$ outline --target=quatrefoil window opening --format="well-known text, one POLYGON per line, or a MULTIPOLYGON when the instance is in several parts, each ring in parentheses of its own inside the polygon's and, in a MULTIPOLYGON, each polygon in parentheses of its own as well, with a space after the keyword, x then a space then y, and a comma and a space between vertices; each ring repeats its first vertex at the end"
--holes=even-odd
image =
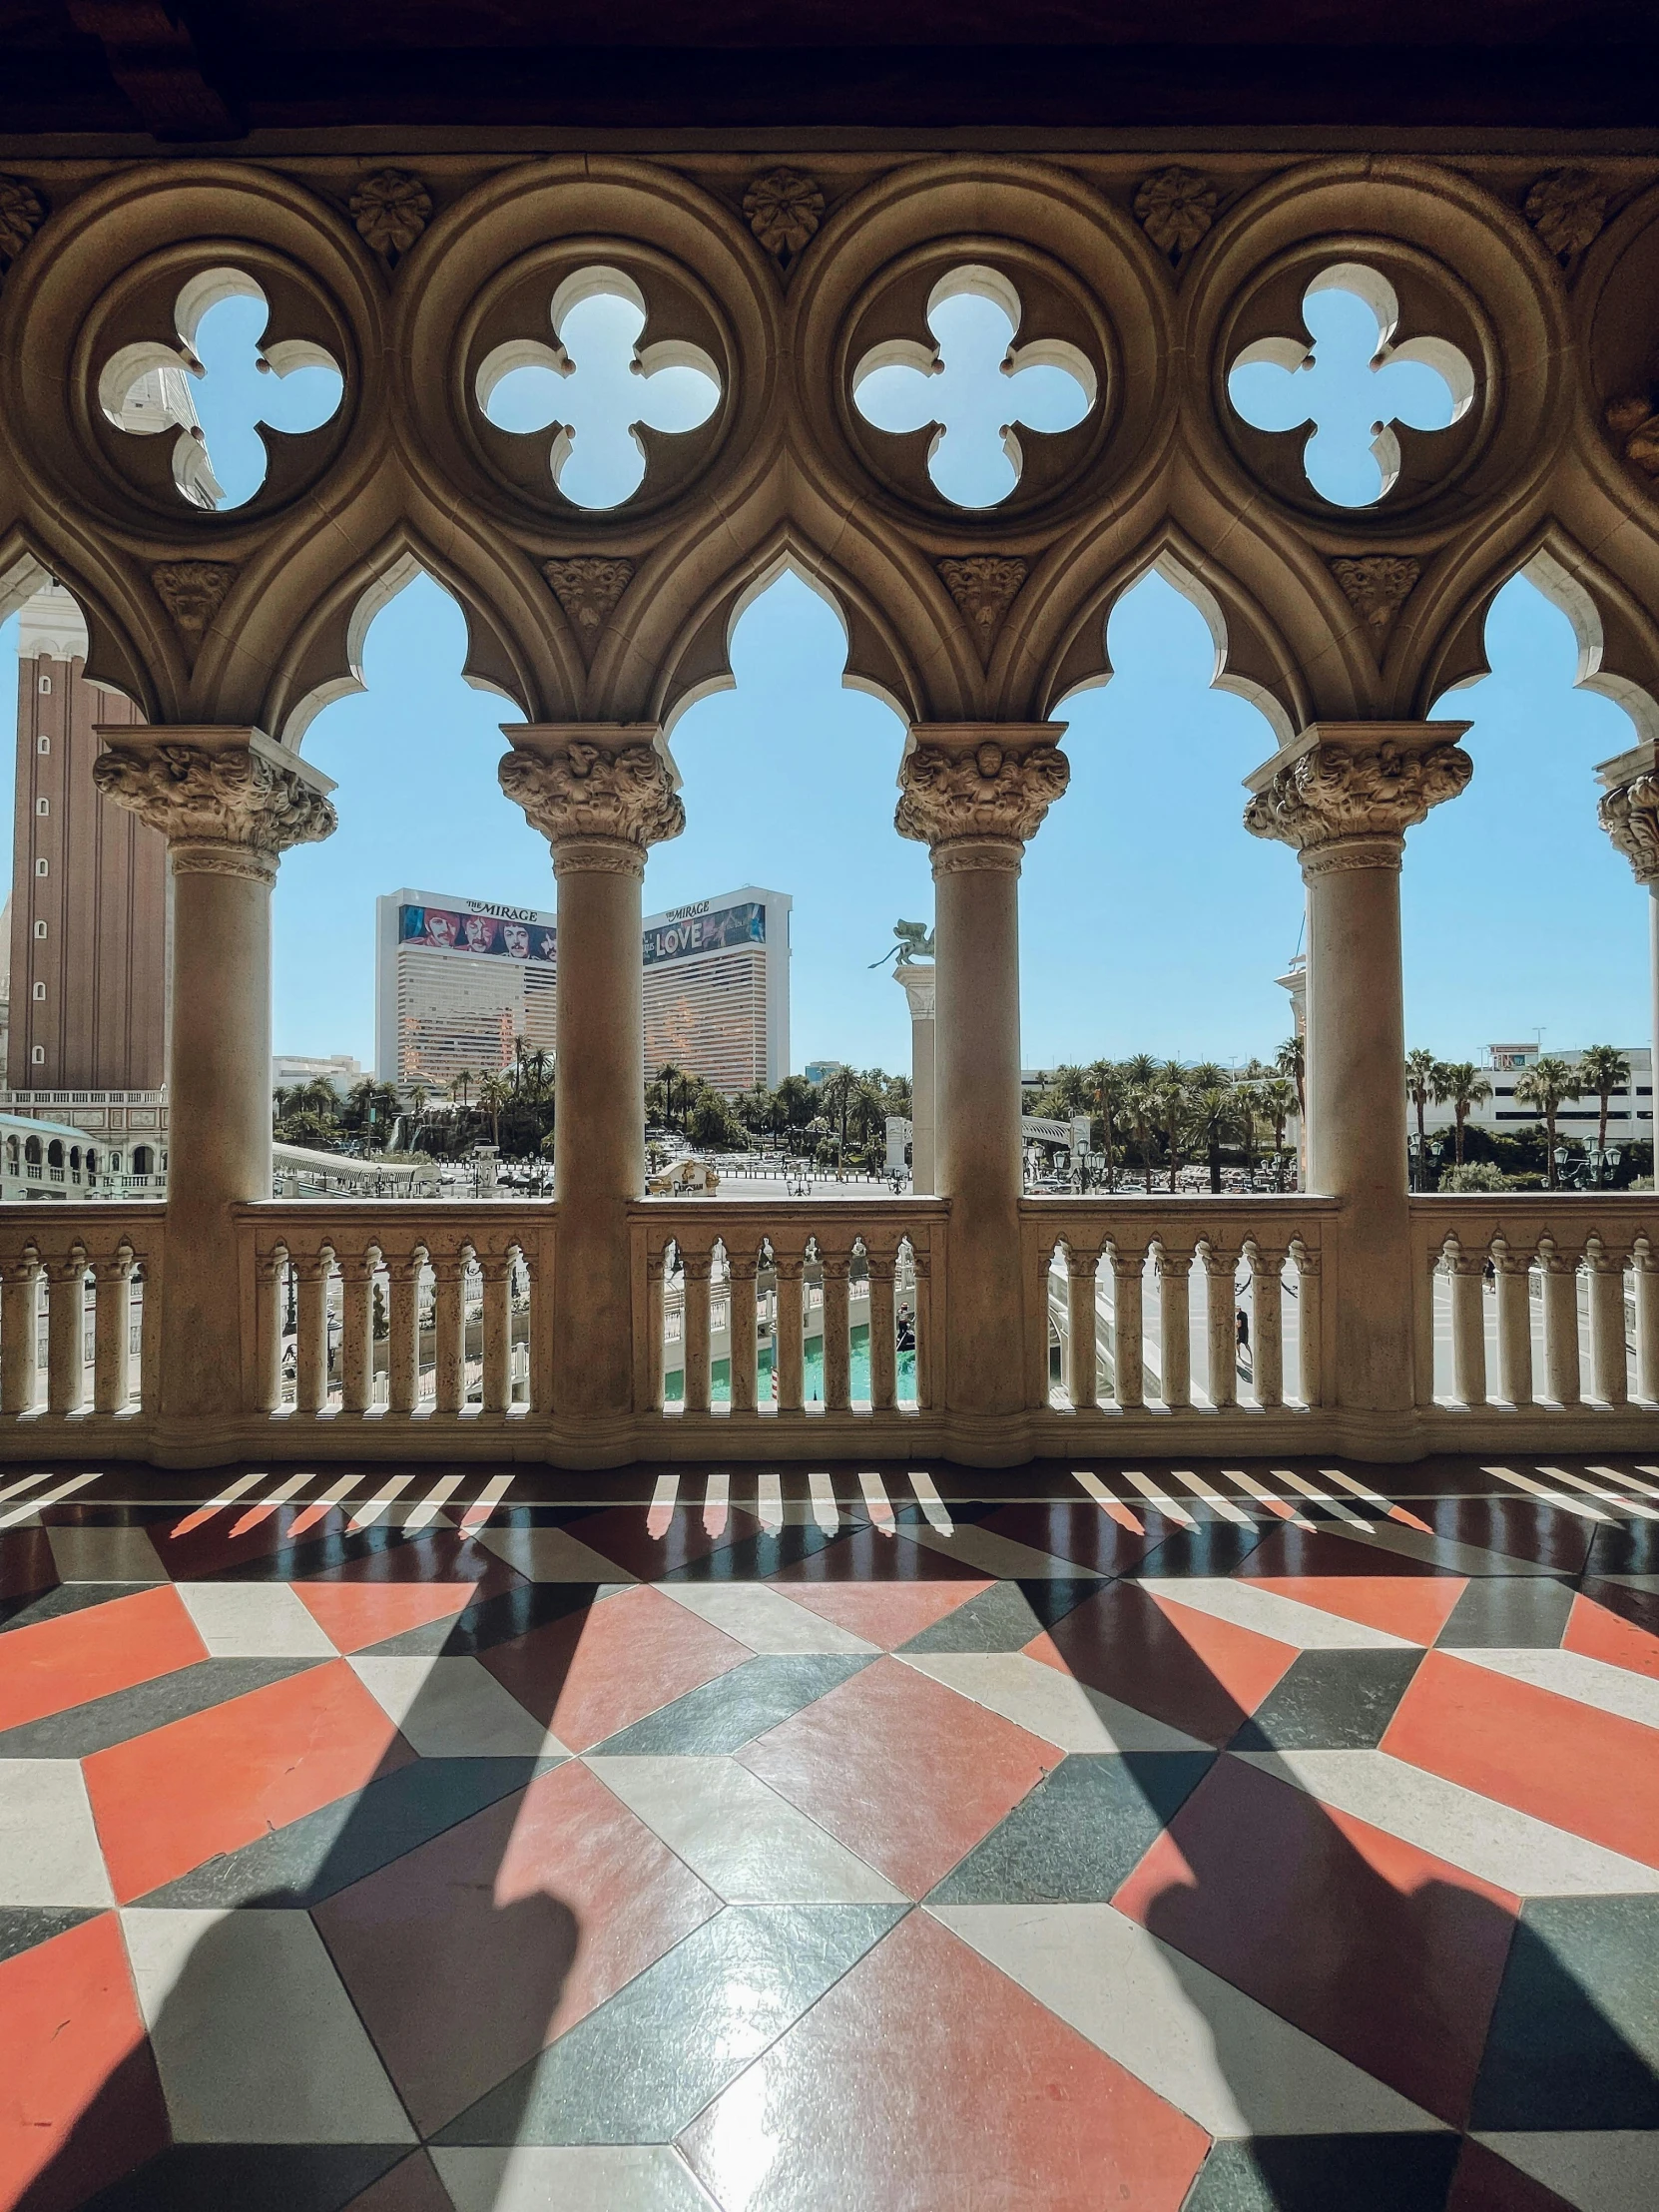
POLYGON ((340 366, 322 345, 305 338, 262 343, 272 312, 265 293, 253 277, 233 268, 206 271, 184 285, 175 306, 176 348, 156 339, 127 344, 112 356, 99 378, 99 401, 108 420, 133 435, 175 434, 172 461, 175 484, 186 501, 211 512, 235 509, 251 500, 265 481, 270 457, 258 426, 291 436, 320 428, 338 411, 344 388, 340 366))
POLYGON ((870 426, 895 435, 933 427, 926 463, 929 478, 942 497, 962 508, 987 509, 1010 497, 1019 482, 1025 460, 1016 429, 1051 435, 1074 428, 1088 417, 1098 398, 1098 377, 1086 356, 1068 341, 1050 338, 1014 346, 1023 307, 1014 284, 994 270, 970 265, 946 275, 929 295, 925 319, 936 343, 931 347, 910 339, 888 339, 865 354, 852 372, 852 404, 870 426))
POLYGON ((1303 296, 1303 316, 1314 343, 1290 336, 1260 338, 1237 355, 1227 386, 1234 410, 1257 429, 1284 433, 1314 425, 1303 452, 1304 470, 1313 489, 1332 504, 1355 508, 1377 504, 1396 482, 1402 461, 1395 423, 1424 432, 1444 429, 1464 415, 1474 398, 1474 372, 1466 355, 1449 340, 1427 335, 1391 344, 1400 309, 1392 287, 1379 273, 1359 265, 1336 265, 1317 277, 1303 296))
POLYGON ((642 486, 650 459, 641 428, 672 434, 694 431, 708 421, 721 401, 722 386, 715 362, 702 348, 680 338, 640 345, 648 320, 647 302, 638 285, 620 270, 593 267, 565 279, 553 293, 550 314, 555 343, 524 337, 495 346, 476 371, 476 394, 481 411, 497 429, 529 436, 553 430, 548 459, 554 484, 574 505, 591 510, 617 507, 642 486))

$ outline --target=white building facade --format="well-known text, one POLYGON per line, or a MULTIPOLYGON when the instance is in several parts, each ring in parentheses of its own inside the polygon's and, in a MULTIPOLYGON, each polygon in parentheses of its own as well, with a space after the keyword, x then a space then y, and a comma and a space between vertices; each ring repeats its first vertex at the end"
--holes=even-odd
MULTIPOLYGON (((1486 1046, 1478 1065, 1492 1095, 1470 1107, 1465 1124, 1496 1136, 1541 1124, 1539 1109, 1516 1098, 1517 1081, 1547 1051, 1535 1039, 1524 1042, 1486 1046)), ((1629 1081, 1609 1094, 1606 1138, 1611 1145, 1653 1139, 1652 1047, 1646 1045, 1622 1045, 1617 1048, 1630 1069, 1629 1081)), ((1578 1100, 1562 1104, 1555 1117, 1559 1136, 1596 1139, 1600 1122, 1600 1099, 1588 1088, 1578 1100)), ((1451 1105, 1430 1105, 1424 1112, 1424 1125, 1431 1133, 1454 1127, 1455 1113, 1451 1105)), ((1582 1051, 1548 1049, 1547 1055, 1577 1066, 1582 1051)))

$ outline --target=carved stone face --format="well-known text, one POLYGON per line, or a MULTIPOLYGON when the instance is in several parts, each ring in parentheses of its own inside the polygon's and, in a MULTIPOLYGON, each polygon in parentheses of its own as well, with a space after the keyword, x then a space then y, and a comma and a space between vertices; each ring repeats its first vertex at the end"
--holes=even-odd
POLYGON ((988 781, 996 778, 1001 770, 1004 758, 1002 749, 994 743, 986 742, 977 748, 974 757, 979 774, 988 781))

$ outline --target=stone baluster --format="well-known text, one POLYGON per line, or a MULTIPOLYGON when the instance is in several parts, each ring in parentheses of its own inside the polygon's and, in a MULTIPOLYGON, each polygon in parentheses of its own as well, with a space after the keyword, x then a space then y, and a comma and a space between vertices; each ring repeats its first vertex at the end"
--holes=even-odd
POLYGON ((1553 1237, 1547 1235, 1539 1240, 1538 1264, 1542 1273, 1546 1396, 1562 1407, 1576 1407, 1581 1401, 1577 1298, 1578 1256, 1561 1250, 1553 1237))
POLYGON ((1234 1406, 1238 1398, 1238 1360, 1236 1283, 1238 1252, 1221 1246, 1215 1239, 1207 1239, 1202 1250, 1205 1278, 1208 1388, 1212 1404, 1217 1408, 1234 1406))
POLYGON ((849 1253, 825 1253, 822 1258, 823 1292, 823 1374, 826 1412, 846 1412, 850 1406, 850 1382, 849 1253))
POLYGON ((1156 1250, 1155 1270, 1159 1286, 1160 1339, 1159 1352, 1163 1399, 1170 1411, 1189 1408, 1192 1401, 1191 1375, 1190 1281, 1195 1249, 1192 1245, 1181 1246, 1160 1236, 1156 1250))
MULTIPOLYGON (((1068 1342, 1066 1388, 1072 1407, 1078 1412, 1098 1406, 1098 1277, 1099 1253, 1087 1245, 1066 1247, 1068 1342)), ((1044 1292, 1046 1302, 1046 1270, 1044 1292)))
POLYGON ((94 778, 104 797, 134 813, 168 840, 171 895, 168 1061, 171 1162, 167 1202, 167 1261, 161 1277, 158 1436, 162 1444, 200 1441, 204 1427, 232 1422, 245 1410, 238 1240, 232 1232, 232 1208, 272 1197, 271 1034, 271 895, 282 851, 327 836, 335 827, 329 780, 251 727, 116 725, 99 728, 107 749, 94 764, 94 778))
POLYGON ((33 1412, 37 1401, 37 1320, 42 1263, 32 1247, 6 1265, 0 1287, 0 1411, 13 1416, 33 1412))
POLYGON ((314 1416, 325 1407, 327 1396, 327 1306, 331 1256, 326 1249, 299 1257, 294 1262, 297 1284, 296 1307, 295 1412, 314 1416))
POLYGON ((942 1369, 944 1405, 982 1420, 1019 1414, 1025 1396, 1025 1350, 1019 1325, 1010 1326, 1009 1287, 1022 1281, 1019 1209, 1022 1187, 1017 884, 1024 845, 1067 785, 1069 765, 1054 743, 1062 724, 918 726, 900 770, 899 832, 931 847, 936 907, 936 1164, 938 1193, 950 1200, 950 1293, 942 1369))
POLYGON ((1465 1407, 1483 1406, 1487 1397, 1486 1354, 1484 1316, 1484 1252, 1464 1250, 1450 1239, 1444 1258, 1449 1277, 1454 1398, 1465 1407))
POLYGON ((1113 1241, 1110 1257, 1114 1288, 1113 1333, 1114 1394, 1119 1410, 1139 1409, 1144 1403, 1143 1281, 1147 1249, 1113 1241))
POLYGON ((348 1415, 365 1415, 373 1400, 373 1291, 376 1259, 369 1251, 340 1256, 339 1264, 341 1287, 341 1412, 348 1415))
POLYGON ((465 1252, 458 1250, 431 1253, 430 1262, 434 1278, 434 1412, 454 1417, 465 1403, 465 1283, 467 1263, 465 1252))
POLYGON ((800 1414, 804 1406, 803 1299, 805 1260, 801 1253, 775 1253, 777 1288, 777 1308, 774 1355, 778 1382, 777 1404, 780 1415, 800 1414))
POLYGON ((481 1408, 485 1415, 505 1416, 511 1405, 511 1293, 515 1261, 511 1253, 493 1253, 478 1255, 482 1281, 482 1370, 481 1408))
POLYGON ((648 1251, 646 1288, 647 1322, 647 1407, 654 1412, 661 1412, 664 1404, 665 1364, 665 1279, 669 1248, 665 1245, 648 1251))
POLYGON ((1252 1365, 1256 1401, 1263 1409, 1282 1407, 1284 1400, 1283 1366, 1283 1273, 1287 1252, 1252 1241, 1249 1247, 1251 1265, 1252 1365))
POLYGON ((1416 1397, 1414 1280, 1406 1186, 1406 1117, 1398 878, 1406 830, 1466 786, 1473 764, 1456 743, 1467 723, 1317 723, 1251 777, 1247 829, 1298 848, 1308 893, 1307 1056, 1309 1183, 1312 1191, 1342 1199, 1342 1297, 1336 1319, 1336 1401, 1371 1414, 1374 1433, 1410 1438, 1416 1397))
POLYGON ((1532 1255, 1500 1236, 1493 1240, 1491 1251, 1496 1282, 1496 1302, 1499 1399, 1518 1409, 1533 1403, 1530 1279, 1532 1255))
POLYGON ((65 1259, 50 1263, 47 1270, 49 1282, 48 1325, 48 1410, 54 1415, 67 1415, 80 1412, 84 1399, 84 1339, 86 1254, 78 1244, 65 1259))
POLYGON ((551 1331, 554 1401, 561 1417, 613 1429, 632 1413, 634 1388, 633 1294, 628 1208, 644 1196, 642 886, 649 845, 680 833, 685 824, 674 768, 655 725, 507 725, 514 749, 499 765, 502 788, 550 841, 557 888, 557 1114, 554 1191, 559 1205, 559 1259, 551 1300, 537 1301, 535 1326, 551 1331))
POLYGON ((751 1414, 756 1410, 758 1379, 757 1348, 757 1286, 760 1259, 757 1251, 735 1251, 727 1244, 731 1409, 733 1414, 751 1414))
MULTIPOLYGON (((1649 1403, 1659 1401, 1659 1254, 1645 1236, 1638 1238, 1632 1257, 1636 1312, 1637 1370, 1637 1395, 1649 1403)), ((1654 1090, 1659 1097, 1659 1083, 1654 1090)))
POLYGON ((710 1290, 713 1261, 712 1251, 697 1252, 681 1248, 684 1291, 683 1334, 684 1411, 689 1414, 704 1414, 710 1410, 710 1290))
POLYGON ((896 1408, 895 1249, 865 1245, 865 1254, 868 1288, 868 1322, 870 1404, 872 1412, 891 1412, 896 1408))
POLYGON ((131 1283, 136 1260, 130 1248, 124 1246, 113 1254, 100 1255, 94 1262, 96 1289, 94 1382, 94 1406, 96 1413, 108 1415, 126 1412, 131 1397, 131 1283))
POLYGON ((934 1380, 934 1315, 930 1248, 911 1245, 911 1260, 915 1281, 913 1331, 915 1339, 914 1367, 917 1411, 932 1407, 936 1402, 934 1380))
POLYGON ((936 1188, 936 993, 934 964, 903 960, 894 968, 894 977, 906 995, 911 1025, 911 1191, 916 1196, 932 1195, 936 1188))
POLYGON ((1315 1407, 1324 1403, 1324 1361, 1322 1252, 1299 1239, 1294 1248, 1298 1269, 1298 1344, 1302 1400, 1307 1407, 1315 1407))
POLYGON ((1628 1404, 1629 1394, 1624 1306, 1625 1254, 1607 1246, 1599 1236, 1590 1238, 1585 1256, 1588 1273, 1588 1313, 1591 1344, 1592 1393, 1599 1401, 1619 1409, 1628 1404))
POLYGON ((263 1414, 274 1414, 281 1404, 281 1345, 284 1297, 288 1264, 285 1250, 281 1249, 259 1256, 256 1264, 255 1317, 254 1411, 263 1414))
POLYGON ((407 1417, 417 1409, 419 1382, 419 1294, 424 1259, 418 1248, 414 1253, 387 1259, 388 1293, 388 1414, 407 1417))

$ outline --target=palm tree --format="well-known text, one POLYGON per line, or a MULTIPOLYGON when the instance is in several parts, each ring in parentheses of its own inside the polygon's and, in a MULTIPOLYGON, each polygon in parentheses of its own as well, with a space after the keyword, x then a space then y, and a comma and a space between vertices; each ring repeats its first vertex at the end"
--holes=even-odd
POLYGON ((1285 1144, 1285 1132, 1291 1113, 1297 1102, 1297 1095, 1293 1084, 1281 1076, 1262 1083, 1260 1091, 1262 1108, 1272 1123, 1279 1168, 1280 1186, 1282 1190, 1285 1144))
POLYGON ((1520 1104, 1535 1106, 1544 1119, 1546 1134, 1546 1180, 1548 1189, 1557 1189, 1555 1154, 1556 1119, 1561 1104, 1582 1097, 1583 1085, 1576 1071, 1562 1057, 1545 1055, 1519 1075, 1515 1085, 1515 1097, 1520 1104))
POLYGON ((1103 1140, 1106 1159, 1106 1188, 1109 1193, 1115 1188, 1115 1166, 1113 1140, 1119 1072, 1110 1060, 1102 1058, 1092 1063, 1087 1071, 1091 1100, 1098 1110, 1103 1123, 1103 1140))
POLYGON ((681 1085, 682 1113, 689 1111, 689 1079, 681 1068, 671 1061, 663 1065, 659 1070, 656 1080, 663 1087, 665 1118, 673 1127, 674 1119, 675 1087, 681 1085))
POLYGON ((1129 1086, 1125 1093, 1124 1112, 1142 1153, 1144 1188, 1149 1196, 1152 1190, 1152 1164, 1151 1145, 1155 1108, 1155 1096, 1150 1084, 1137 1083, 1129 1086))
POLYGON ((1306 1051, 1304 1037, 1299 1033, 1284 1041, 1275 1054, 1274 1066, 1279 1076, 1295 1083, 1298 1117, 1305 1129, 1307 1120, 1306 1099, 1306 1051))
POLYGON ((476 1080, 475 1076, 469 1071, 462 1070, 453 1077, 448 1087, 449 1094, 460 1106, 464 1110, 468 1102, 470 1091, 476 1080))
POLYGON ((1490 1098, 1493 1088, 1472 1062, 1442 1064, 1437 1073, 1435 1096, 1438 1103, 1452 1105, 1455 1117, 1454 1160, 1459 1168, 1464 1162, 1465 1125, 1470 1108, 1490 1098))
POLYGON ((499 1146, 499 1122, 501 1109, 511 1101, 511 1090, 504 1074, 492 1073, 480 1079, 477 1086, 479 1106, 490 1115, 492 1145, 499 1146))
POLYGON ((1585 1087, 1599 1100, 1598 1153, 1605 1155, 1610 1096, 1630 1082, 1630 1064, 1614 1046, 1598 1045, 1587 1048, 1579 1055, 1577 1072, 1585 1087))
POLYGON ((1406 1095, 1415 1108, 1417 1129, 1417 1148, 1415 1168, 1417 1187, 1421 1189, 1426 1161, 1425 1110, 1428 1104, 1439 1101, 1441 1065, 1427 1048, 1414 1048, 1405 1055, 1406 1095))
POLYGON ((1161 1127, 1166 1140, 1168 1160, 1168 1187, 1172 1194, 1176 1190, 1184 1123, 1190 1103, 1188 1072, 1178 1063, 1170 1060, 1159 1071, 1156 1094, 1161 1127))

